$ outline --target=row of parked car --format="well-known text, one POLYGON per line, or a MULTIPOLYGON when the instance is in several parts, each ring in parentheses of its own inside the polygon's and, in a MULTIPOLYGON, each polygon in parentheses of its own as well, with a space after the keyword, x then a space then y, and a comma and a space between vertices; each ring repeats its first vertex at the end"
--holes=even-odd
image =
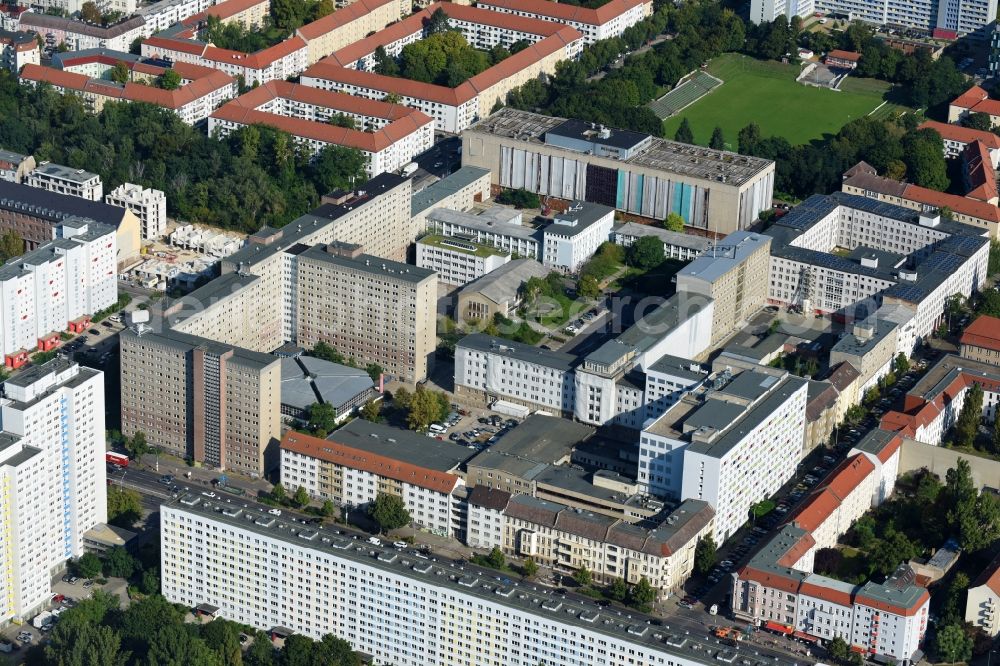
POLYGON ((574 335, 578 333, 590 322, 598 316, 598 311, 595 309, 585 313, 579 318, 564 327, 564 332, 574 335))

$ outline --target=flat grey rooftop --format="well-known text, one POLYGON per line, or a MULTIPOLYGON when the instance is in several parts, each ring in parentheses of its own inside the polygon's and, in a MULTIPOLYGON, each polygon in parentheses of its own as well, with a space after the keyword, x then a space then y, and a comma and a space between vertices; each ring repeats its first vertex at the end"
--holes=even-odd
POLYGON ((635 348, 638 352, 643 353, 683 322, 688 320, 706 308, 712 302, 712 298, 692 293, 676 293, 651 311, 644 315, 630 327, 617 337, 616 341, 626 346, 635 348))
POLYGON ((459 226, 469 229, 483 232, 497 234, 521 239, 541 241, 542 230, 516 223, 497 220, 493 215, 484 214, 478 215, 471 213, 443 208, 436 208, 427 214, 427 219, 431 221, 459 226))
POLYGON ((667 245, 686 248, 702 252, 706 250, 711 244, 708 238, 668 230, 651 224, 640 224, 632 222, 627 222, 613 229, 613 235, 632 236, 639 238, 653 235, 667 245))
POLYGON ((573 202, 570 208, 565 211, 554 216, 553 221, 543 229, 543 233, 547 235, 574 236, 584 232, 594 224, 614 213, 614 209, 603 205, 586 202, 573 202))
POLYGON ((458 192, 484 176, 489 175, 490 170, 471 166, 463 166, 455 172, 434 183, 421 191, 413 194, 411 200, 411 216, 415 216, 437 205, 446 198, 458 192))
POLYGON ((86 171, 82 169, 76 169, 63 165, 51 163, 43 163, 35 168, 31 173, 40 173, 50 177, 82 184, 99 177, 97 174, 86 171))
POLYGON ((163 506, 231 526, 242 532, 262 535, 344 560, 375 568, 394 575, 408 578, 435 589, 474 596, 490 603, 507 606, 517 613, 525 613, 641 645, 704 666, 717 666, 716 653, 731 652, 739 666, 794 666, 797 662, 783 657, 763 656, 742 647, 720 647, 714 640, 692 636, 682 628, 673 628, 667 622, 630 610, 619 610, 573 596, 558 595, 542 586, 501 579, 496 572, 441 558, 421 559, 408 552, 399 553, 392 547, 377 547, 321 527, 303 529, 302 524, 268 516, 264 507, 237 508, 233 503, 209 501, 198 495, 186 494, 166 502, 163 506))
POLYGON ((515 259, 465 285, 458 293, 478 293, 496 303, 516 300, 519 290, 525 281, 533 277, 544 278, 550 271, 537 261, 526 259, 515 259))
POLYGON ((683 278, 693 278, 712 283, 738 266, 749 256, 761 247, 770 243, 772 239, 766 235, 745 231, 737 231, 730 234, 710 247, 700 256, 680 270, 677 274, 678 285, 683 278))
POLYGON ((870 326, 872 334, 870 338, 864 339, 848 333, 832 347, 831 352, 860 356, 868 353, 887 337, 895 332, 898 326, 895 322, 879 318, 873 317, 866 322, 865 326, 870 326))
POLYGON ((498 442, 469 461, 470 466, 505 470, 513 475, 531 479, 547 470, 549 466, 568 460, 575 445, 593 435, 594 429, 588 426, 564 419, 536 414, 529 417, 501 438, 498 442))
POLYGON ((528 363, 533 363, 545 367, 563 371, 569 371, 578 365, 580 361, 576 356, 562 352, 547 350, 525 344, 482 334, 476 333, 465 336, 457 343, 457 347, 504 356, 528 363))
POLYGON ((300 260, 306 260, 325 264, 343 269, 416 284, 436 275, 435 271, 366 254, 362 254, 356 257, 349 257, 331 253, 322 246, 315 246, 299 253, 300 260))
POLYGON ((662 357, 647 368, 647 374, 655 372, 666 374, 676 377, 695 381, 706 378, 709 373, 700 369, 702 365, 692 360, 674 356, 668 354, 662 357), (692 370, 692 366, 698 367, 698 370, 692 370))
POLYGON ((234 363, 257 369, 262 369, 273 363, 278 363, 280 359, 272 355, 218 342, 202 337, 180 332, 173 329, 167 328, 157 331, 151 330, 141 325, 137 325, 120 331, 120 337, 133 343, 139 340, 145 340, 152 344, 170 347, 181 353, 188 353, 196 349, 202 349, 216 355, 232 352, 232 356, 228 359, 227 363, 234 363))
POLYGON ((467 448, 446 440, 444 441, 411 431, 371 422, 358 418, 336 430, 327 437, 328 441, 425 468, 442 472, 450 472, 469 459, 474 452, 467 448))
MULTIPOLYGON (((623 163, 689 177, 712 181, 720 186, 739 187, 760 174, 774 167, 773 161, 671 141, 654 137, 645 147, 639 148, 635 154, 627 159, 623 163)), ((541 115, 506 107, 473 124, 467 131, 484 133, 539 146, 545 144, 545 134, 552 131, 559 132, 568 119, 541 115)), ((637 135, 645 138, 649 136, 610 127, 612 136, 624 135, 629 146, 638 144, 637 135)), ((569 149, 547 145, 547 150, 562 151, 573 154, 569 149)))
POLYGON ((2 209, 43 219, 56 224, 67 218, 74 217, 88 218, 117 229, 125 214, 125 209, 100 202, 92 201, 79 197, 52 192, 42 189, 0 180, 0 209, 2 209))

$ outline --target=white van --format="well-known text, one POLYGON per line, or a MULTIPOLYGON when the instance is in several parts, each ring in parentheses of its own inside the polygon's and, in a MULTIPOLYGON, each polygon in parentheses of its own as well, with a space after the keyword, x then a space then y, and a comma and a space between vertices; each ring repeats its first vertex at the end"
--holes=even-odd
POLYGON ((443 433, 447 430, 443 425, 436 423, 429 425, 429 429, 431 433, 439 434, 443 433))
POLYGON ((375 546, 381 546, 381 542, 379 538, 373 536, 368 538, 368 543, 375 546))

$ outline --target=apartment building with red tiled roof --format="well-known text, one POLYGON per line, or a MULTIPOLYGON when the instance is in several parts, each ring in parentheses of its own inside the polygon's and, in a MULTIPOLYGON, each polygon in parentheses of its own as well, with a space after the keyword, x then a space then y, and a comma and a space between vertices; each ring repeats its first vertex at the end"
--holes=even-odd
POLYGON ((846 641, 854 650, 874 657, 904 663, 916 655, 926 633, 930 593, 916 583, 911 571, 904 565, 885 582, 856 585, 813 573, 813 557, 817 549, 833 547, 850 525, 891 493, 897 470, 901 435, 877 429, 866 436, 812 493, 790 519, 750 561, 736 573, 731 600, 733 613, 739 619, 750 621, 769 631, 795 636, 807 642, 826 641, 838 637, 846 641))
POLYGON ((587 44, 621 35, 624 30, 651 15, 653 10, 653 3, 649 0, 611 0, 598 8, 593 9, 547 0, 482 0, 477 3, 478 7, 525 17, 534 18, 561 23, 580 31, 587 44))
POLYGON ((1000 318, 982 315, 966 328, 960 339, 962 357, 995 365, 1000 365, 1000 318))
POLYGON ((465 486, 458 467, 474 453, 449 441, 439 441, 421 434, 356 419, 323 439, 292 431, 287 432, 281 440, 281 478, 288 487, 304 487, 312 498, 330 500, 339 505, 364 506, 374 502, 379 493, 395 495, 403 500, 414 524, 440 535, 452 536, 456 527, 452 513, 457 513, 459 500, 455 491, 465 486))
POLYGON ((991 99, 985 89, 975 85, 952 101, 949 105, 948 123, 958 123, 972 113, 984 113, 990 116, 993 127, 1000 125, 1000 100, 991 99))
POLYGON ((174 90, 167 90, 140 82, 146 80, 145 75, 160 76, 166 69, 147 65, 143 68, 142 76, 123 84, 66 71, 34 65, 26 65, 20 79, 33 83, 47 83, 64 93, 76 94, 82 97, 88 109, 95 113, 100 111, 107 101, 144 102, 157 105, 175 112, 185 123, 194 124, 207 118, 215 108, 225 100, 236 95, 237 88, 235 79, 218 70, 189 64, 184 62, 176 62, 171 68, 181 76, 181 86, 174 90))
POLYGON ((237 128, 253 124, 264 124, 287 132, 313 154, 329 144, 360 150, 366 159, 366 172, 370 178, 380 173, 399 169, 434 144, 434 121, 422 112, 408 107, 312 88, 283 81, 272 81, 258 87, 222 106, 209 117, 208 134, 218 130, 224 135, 237 128), (341 127, 328 122, 338 113, 354 121, 354 128, 341 127))

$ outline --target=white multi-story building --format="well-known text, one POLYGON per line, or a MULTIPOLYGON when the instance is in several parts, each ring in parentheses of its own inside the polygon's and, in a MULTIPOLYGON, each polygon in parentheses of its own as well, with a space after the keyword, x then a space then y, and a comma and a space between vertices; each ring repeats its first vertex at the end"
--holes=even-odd
POLYGON ((131 210, 139 218, 141 238, 145 240, 158 240, 166 234, 167 217, 166 198, 164 192, 150 188, 144 188, 139 185, 128 183, 124 183, 105 196, 106 203, 131 210))
POLYGON ((953 294, 971 295, 985 282, 989 243, 986 230, 925 213, 852 194, 836 193, 810 197, 766 231, 772 238, 768 303, 797 307, 806 311, 864 319, 884 304, 909 306, 914 310, 913 331, 918 341, 931 333, 943 314, 945 300, 953 294), (831 252, 838 248, 844 251, 840 256, 831 252))
POLYGON ((673 260, 690 261, 701 255, 710 247, 711 243, 708 238, 672 231, 649 224, 641 224, 633 222, 626 222, 613 229, 611 236, 613 242, 626 248, 631 247, 638 239, 648 236, 653 236, 662 241, 664 248, 664 258, 673 260))
POLYGON ((0 269, 0 350, 5 356, 7 367, 15 367, 20 364, 16 359, 25 352, 37 348, 46 351, 57 345, 60 333, 70 328, 73 322, 113 304, 117 300, 116 252, 116 233, 113 227, 78 218, 68 218, 56 229, 57 239, 10 261, 0 269))
POLYGON ((755 24, 769 23, 780 17, 790 20, 795 17, 805 18, 814 12, 815 0, 751 0, 750 15, 751 22, 755 24))
POLYGON ((479 214, 443 208, 436 208, 427 213, 425 218, 428 231, 432 234, 446 236, 461 236, 479 244, 489 245, 503 252, 523 258, 542 260, 543 238, 539 230, 523 224, 521 211, 497 206, 479 214))
POLYGON ((84 533, 106 520, 104 389, 102 373, 59 358, 17 374, 5 381, 0 406, 0 475, 4 480, 0 517, 5 537, 0 552, 0 588, 7 592, 0 599, 0 620, 25 619, 49 602, 51 576, 64 566, 66 560, 83 554, 84 533))
POLYGON ((614 220, 614 209, 606 206, 584 202, 575 202, 564 212, 556 215, 553 220, 543 231, 543 264, 570 273, 575 273, 596 251, 601 244, 609 240, 614 220))
POLYGON ((612 0, 594 9, 543 0, 481 0, 476 6, 499 12, 560 23, 577 29, 584 35, 587 45, 600 40, 619 36, 627 29, 653 13, 653 3, 649 0, 612 0))
POLYGON ((33 34, 26 32, 10 32, 5 30, 0 32, 0 66, 16 75, 25 64, 40 64, 40 49, 38 43, 33 34))
POLYGON ((1000 632, 1000 557, 996 557, 983 571, 971 585, 968 590, 964 617, 966 622, 980 628, 990 637, 996 637, 1000 632))
POLYGON ((464 285, 499 268, 511 260, 510 254, 459 236, 440 236, 430 235, 419 239, 416 244, 416 265, 437 272, 439 281, 449 284, 464 285))
POLYGON ((144 19, 145 23, 142 36, 146 38, 207 9, 214 4, 214 0, 162 0, 137 8, 134 12, 144 19))
POLYGON ((762 368, 742 372, 730 381, 721 376, 713 383, 713 388, 705 387, 682 397, 680 401, 643 429, 640 439, 638 481, 648 492, 678 499, 700 499, 708 502, 716 511, 715 538, 721 543, 743 525, 753 504, 774 494, 794 473, 802 452, 808 382, 779 371, 762 368))
POLYGON ((288 489, 304 487, 311 497, 349 507, 368 507, 381 493, 395 495, 402 499, 415 526, 442 536, 454 536, 459 500, 455 492, 465 485, 457 469, 471 456, 468 449, 448 441, 441 441, 403 430, 356 419, 323 439, 292 431, 287 432, 281 442, 281 481, 288 489))
MULTIPOLYGON (((527 584, 501 581, 467 564, 462 568, 441 558, 433 562, 395 549, 367 544, 336 533, 269 516, 262 510, 187 494, 161 507, 161 565, 163 594, 169 601, 193 607, 206 602, 217 607, 219 616, 265 630, 281 626, 315 639, 330 633, 347 641, 355 651, 371 654, 374 663, 420 666, 431 664, 474 664, 485 666, 591 666, 597 660, 608 666, 699 666, 719 646, 653 627, 653 620, 630 610, 630 618, 590 602, 562 597, 527 584)), ((751 653, 738 646, 725 649, 736 660, 754 660, 751 653)), ((791 661, 776 657, 774 666, 789 666, 791 661)))
POLYGON ((397 171, 434 144, 434 120, 417 110, 381 101, 364 99, 299 85, 276 79, 257 87, 216 110, 209 118, 209 133, 218 132, 224 135, 251 124, 264 124, 287 132, 311 155, 328 146, 341 146, 358 150, 364 155, 366 162, 365 170, 369 178, 384 172, 397 171), (337 116, 349 119, 354 127, 339 126, 331 122, 337 116))
POLYGON ((695 389, 709 379, 709 374, 698 362, 670 355, 665 355, 646 368, 645 394, 644 398, 645 410, 644 416, 646 420, 658 418, 671 406, 677 402, 684 394, 695 389))
POLYGON ((82 170, 42 161, 36 168, 27 174, 24 183, 29 186, 38 188, 57 193, 83 198, 92 201, 100 201, 103 197, 103 185, 99 175, 82 170))
POLYGON ((849 16, 851 20, 858 20, 877 25, 901 26, 921 30, 943 39, 953 39, 966 36, 979 40, 986 40, 988 36, 988 26, 997 18, 997 0, 910 0, 906 2, 894 2, 890 0, 878 0, 874 2, 858 3, 851 0, 815 0, 815 11, 849 16))

